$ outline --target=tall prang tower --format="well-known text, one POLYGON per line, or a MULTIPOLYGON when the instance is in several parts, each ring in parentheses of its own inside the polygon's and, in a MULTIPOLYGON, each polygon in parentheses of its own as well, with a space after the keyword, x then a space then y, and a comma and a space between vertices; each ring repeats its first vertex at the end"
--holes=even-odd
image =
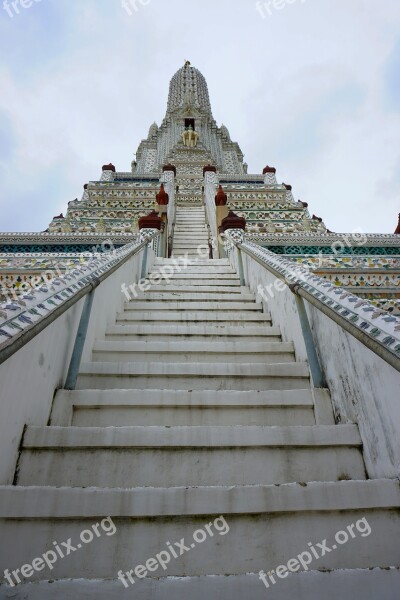
MULTIPOLYGON (((159 128, 156 123, 150 127, 148 139, 140 144, 137 154, 137 168, 133 171, 139 174, 158 172, 166 163, 172 163, 180 166, 179 173, 182 178, 196 175, 201 187, 203 178, 202 168, 207 164, 213 163, 221 173, 226 173, 235 176, 244 176, 247 167, 243 163, 243 154, 238 144, 231 141, 228 129, 223 125, 219 128, 213 117, 209 96, 207 83, 200 71, 187 62, 172 78, 169 91, 167 111, 164 119, 159 128), (195 140, 185 142, 185 131, 191 128, 196 133, 195 140), (189 147, 190 151, 185 150, 189 147)), ((191 187, 197 193, 199 187, 191 187)))
MULTIPOLYGON (((248 239, 310 269, 335 285, 340 285, 370 301, 378 308, 399 314, 400 265, 399 260, 399 235, 369 234, 355 232, 335 234, 327 230, 322 218, 309 212, 307 202, 295 200, 291 185, 277 182, 276 168, 267 166, 261 175, 250 175, 239 145, 231 139, 228 128, 224 125, 219 128, 213 117, 206 78, 189 61, 171 78, 166 115, 161 125, 151 125, 147 139, 141 142, 129 172, 118 172, 113 164, 104 165, 100 180, 85 184, 82 199, 69 201, 67 213, 55 217, 44 233, 0 233, 0 290, 3 295, 18 294, 29 289, 31 281, 37 281, 38 274, 56 268, 63 271, 85 260, 85 254, 101 249, 109 240, 118 248, 137 235, 139 219, 153 210, 160 183, 169 181, 168 166, 174 166, 176 201, 177 206, 202 206, 207 193, 211 201, 220 184, 227 194, 229 208, 245 220, 248 239), (204 167, 213 167, 206 178, 210 186, 205 186, 204 167)), ((209 227, 211 239, 217 235, 212 223, 209 227)))
POLYGON ((204 76, 188 62, 171 79, 166 116, 160 126, 153 124, 128 172, 118 171, 112 163, 103 165, 100 179, 85 184, 82 198, 70 201, 66 213, 55 217, 44 233, 0 234, 0 598, 19 600, 121 599, 182 600, 347 599, 398 600, 400 585, 400 343, 399 294, 400 226, 394 235, 334 234, 293 195, 292 186, 277 180, 275 167, 266 166, 261 174, 249 174, 239 145, 231 140, 227 127, 215 124, 204 76))

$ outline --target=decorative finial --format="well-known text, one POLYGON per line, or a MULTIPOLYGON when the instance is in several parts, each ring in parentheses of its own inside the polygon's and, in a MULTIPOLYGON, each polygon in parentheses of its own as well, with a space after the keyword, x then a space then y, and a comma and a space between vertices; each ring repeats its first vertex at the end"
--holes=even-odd
POLYGON ((164 185, 162 182, 160 189, 160 190, 156 197, 157 203, 160 206, 167 206, 169 203, 169 196, 165 191, 164 185))
POLYGON ((227 202, 227 196, 222 187, 222 185, 219 185, 219 189, 217 195, 215 196, 215 200, 216 206, 226 206, 227 202))
POLYGON ((399 235, 400 233, 400 213, 399 215, 399 219, 397 227, 394 233, 395 235, 399 235))
POLYGON ((191 66, 191 62, 189 60, 185 60, 184 66, 187 67, 187 66, 191 66))

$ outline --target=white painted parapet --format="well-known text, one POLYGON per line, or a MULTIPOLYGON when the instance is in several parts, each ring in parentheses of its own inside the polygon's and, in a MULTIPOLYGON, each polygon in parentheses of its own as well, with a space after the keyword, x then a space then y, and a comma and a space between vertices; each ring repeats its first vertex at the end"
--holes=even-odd
POLYGON ((263 171, 264 181, 265 186, 273 186, 278 185, 277 179, 276 176, 276 169, 273 167, 266 166, 263 171))
POLYGON ((173 239, 174 230, 176 214, 175 189, 175 175, 173 169, 164 171, 161 181, 165 185, 165 190, 169 197, 169 201, 167 213, 168 227, 167 235, 168 239, 168 248, 171 248, 173 239))
MULTIPOLYGON (((307 360, 307 355, 297 309, 296 298, 289 287, 294 285, 309 295, 305 299, 306 309, 313 333, 314 342, 331 394, 337 421, 358 423, 364 446, 364 454, 368 473, 371 478, 389 477, 398 479, 400 472, 400 319, 376 308, 368 302, 317 276, 305 268, 298 266, 252 243, 244 242, 241 251, 245 281, 257 295, 271 314, 274 325, 280 326, 284 342, 293 339, 297 360, 307 360), (347 325, 353 332, 345 330, 347 325)), ((234 240, 228 231, 230 261, 235 269, 239 269, 238 251, 234 240)))
MULTIPOLYGON (((101 336, 109 325, 113 324, 117 312, 121 310, 126 298, 121 292, 121 286, 137 282, 141 276, 143 248, 139 250, 143 242, 135 242, 107 254, 94 256, 90 263, 75 269, 54 281, 48 286, 43 286, 24 296, 19 302, 0 306, 0 485, 12 484, 21 438, 25 425, 45 426, 48 422, 55 390, 63 387, 68 369, 86 293, 96 286, 91 316, 82 359, 89 360, 95 337, 101 336), (99 284, 99 279, 108 276, 99 284)), ((151 248, 148 257, 150 268, 154 257, 151 248)))
MULTIPOLYGON (((217 174, 208 170, 204 175, 205 179, 205 189, 204 194, 207 220, 210 228, 210 232, 214 249, 214 253, 218 251, 218 242, 217 244, 218 237, 216 212, 215 197, 218 180, 217 174)), ((213 257, 218 258, 218 255, 213 257)))

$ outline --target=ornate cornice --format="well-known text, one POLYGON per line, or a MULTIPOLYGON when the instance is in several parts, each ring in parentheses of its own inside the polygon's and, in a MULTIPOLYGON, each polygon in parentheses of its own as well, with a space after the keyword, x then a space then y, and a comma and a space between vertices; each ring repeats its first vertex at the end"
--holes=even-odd
POLYGON ((250 250, 261 261, 282 275, 288 284, 299 286, 327 307, 332 310, 365 334, 373 341, 378 343, 387 349, 391 353, 398 358, 400 357, 400 320, 357 296, 347 291, 343 287, 332 285, 332 283, 320 277, 308 269, 274 254, 256 244, 245 241, 242 248, 250 250))
POLYGON ((126 244, 135 240, 137 235, 132 233, 126 234, 115 234, 109 233, 99 234, 75 233, 31 233, 12 232, 8 233, 0 233, 0 244, 15 245, 36 245, 34 244, 49 245, 78 244, 101 244, 110 240, 113 244, 126 244))
POLYGON ((360 245, 355 239, 365 238, 365 242, 361 245, 370 246, 385 246, 398 247, 400 252, 400 240, 399 236, 391 234, 375 234, 345 233, 337 233, 333 234, 325 233, 303 232, 296 232, 292 233, 277 233, 271 234, 267 233, 259 234, 247 234, 245 240, 259 244, 273 246, 318 246, 330 246, 337 242, 342 242, 346 245, 360 245), (354 244, 351 243, 354 235, 354 244))
POLYGON ((0 305, 0 348, 14 337, 20 336, 22 332, 40 321, 57 308, 69 300, 83 288, 118 264, 135 249, 141 245, 141 241, 136 241, 117 250, 104 254, 94 254, 89 262, 75 266, 59 277, 46 284, 36 287, 17 300, 7 301, 0 305))

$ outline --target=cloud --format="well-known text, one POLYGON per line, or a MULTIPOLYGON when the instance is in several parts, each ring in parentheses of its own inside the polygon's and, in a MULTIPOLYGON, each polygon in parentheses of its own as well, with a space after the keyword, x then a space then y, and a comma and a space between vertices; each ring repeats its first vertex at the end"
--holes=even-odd
POLYGON ((387 108, 396 112, 400 112, 400 40, 398 40, 393 49, 383 69, 384 91, 384 98, 387 108))
POLYGON ((2 179, 0 205, 2 229, 21 230, 45 229, 54 213, 65 212, 69 201, 81 194, 83 184, 99 177, 102 163, 114 162, 119 170, 129 170, 134 151, 154 120, 160 123, 165 113, 170 78, 187 58, 207 77, 215 119, 228 125, 232 138, 240 143, 252 172, 259 172, 268 162, 277 167, 280 179, 293 184, 295 195, 309 202, 313 212, 322 216, 330 228, 343 231, 362 226, 365 231, 393 232, 397 216, 396 174, 400 158, 398 148, 400 121, 396 108, 399 10, 398 0, 386 0, 384 12, 360 0, 345 4, 332 0, 295 3, 264 20, 258 15, 253 0, 172 0, 168 3, 154 0, 129 17, 118 0, 87 0, 75 4, 65 0, 41 0, 12 20, 0 9, 0 127, 2 179))

